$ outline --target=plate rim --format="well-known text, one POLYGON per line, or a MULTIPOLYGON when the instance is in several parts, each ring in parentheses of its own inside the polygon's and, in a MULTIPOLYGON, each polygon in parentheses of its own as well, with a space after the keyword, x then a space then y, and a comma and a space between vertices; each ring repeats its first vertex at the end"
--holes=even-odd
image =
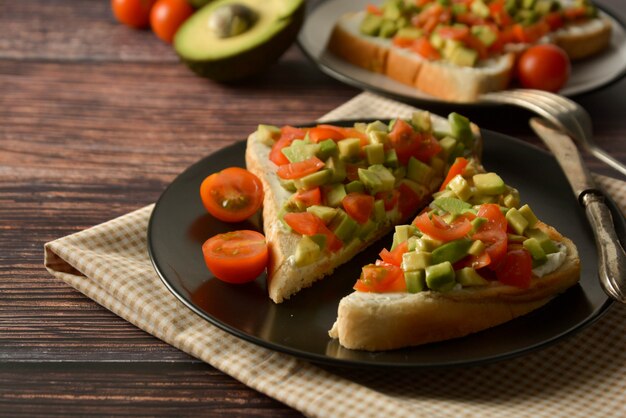
MULTIPOLYGON (((213 158, 222 153, 226 153, 245 145, 246 140, 239 140, 227 146, 218 149, 188 166, 175 177, 166 187, 158 198, 150 215, 146 236, 148 253, 151 264, 160 280, 173 295, 188 308, 198 316, 231 335, 264 348, 300 358, 317 364, 363 369, 406 369, 419 370, 474 366, 498 362, 525 355, 551 345, 559 341, 576 334, 594 323, 604 316, 614 301, 606 296, 603 303, 599 305, 593 314, 561 332, 531 345, 502 354, 477 358, 472 360, 460 360, 425 364, 419 363, 409 363, 369 361, 346 359, 317 354, 278 344, 250 334, 220 321, 198 307, 175 289, 161 269, 154 250, 153 237, 154 224, 161 202, 175 184, 186 174, 192 171, 198 166, 203 165, 207 159, 213 158)), ((521 146, 542 154, 550 156, 550 152, 511 136, 487 129, 481 128, 481 135, 486 136, 500 136, 521 146)), ((371 120, 376 120, 371 118, 360 119, 341 119, 324 122, 331 124, 349 124, 371 120)), ((299 125, 304 126, 313 125, 318 122, 312 122, 299 125)), ((380 118, 381 122, 390 118, 380 118)))
MULTIPOLYGON (((452 106, 463 109, 488 108, 506 106, 512 106, 504 104, 488 101, 462 102, 457 102, 444 100, 434 97, 415 97, 396 93, 375 85, 357 79, 349 75, 343 73, 322 63, 304 44, 302 40, 304 28, 303 28, 297 37, 296 42, 299 49, 305 56, 310 61, 323 73, 340 82, 349 86, 374 93, 387 98, 410 104, 441 106, 452 106)), ((566 97, 573 98, 583 96, 605 88, 617 83, 626 76, 626 63, 614 76, 588 89, 564 95, 566 97)), ((626 21, 617 15, 612 8, 602 5, 595 4, 598 8, 616 22, 626 34, 626 21)), ((333 0, 320 0, 313 5, 307 12, 307 16, 311 15, 321 6, 333 0)))

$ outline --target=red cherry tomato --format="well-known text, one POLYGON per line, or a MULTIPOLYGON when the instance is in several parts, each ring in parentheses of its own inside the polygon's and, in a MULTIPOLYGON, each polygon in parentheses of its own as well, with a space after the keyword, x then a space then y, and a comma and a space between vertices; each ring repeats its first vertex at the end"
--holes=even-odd
POLYGON ((240 230, 213 236, 203 244, 202 249, 206 265, 216 277, 225 282, 239 284, 251 281, 258 277, 266 268, 268 261, 268 248, 263 235, 258 232, 249 230, 240 230))
POLYGON ((400 267, 392 265, 370 265, 363 267, 361 276, 354 286, 355 290, 363 292, 373 292, 377 293, 396 292, 406 292, 406 284, 402 270, 400 267))
POLYGON ((250 217, 261 207, 264 195, 261 181, 253 174, 243 168, 235 167, 231 167, 209 176, 202 182, 200 189, 200 194, 203 204, 208 212, 216 218, 226 222, 240 222, 250 217))
POLYGON ((150 24, 155 34, 162 40, 168 43, 171 43, 176 32, 182 23, 193 14, 194 10, 190 4, 185 0, 158 0, 150 12, 150 24))
POLYGON ((524 249, 516 249, 506 253, 504 260, 496 270, 497 279, 502 283, 513 286, 526 289, 530 287, 532 278, 532 258, 529 252, 524 249))
POLYGON ((551 44, 544 44, 534 46, 525 51, 519 59, 517 68, 519 81, 523 87, 528 88, 544 90, 552 92, 557 92, 563 87, 569 78, 571 66, 567 54, 560 48, 551 44))
POLYGON ((111 5, 114 15, 119 22, 131 27, 141 29, 149 27, 150 21, 150 12, 156 0, 111 0, 111 5))

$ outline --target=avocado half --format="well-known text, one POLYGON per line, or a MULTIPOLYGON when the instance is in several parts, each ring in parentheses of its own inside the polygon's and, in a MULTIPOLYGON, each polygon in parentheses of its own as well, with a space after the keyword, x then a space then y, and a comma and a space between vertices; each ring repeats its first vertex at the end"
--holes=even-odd
POLYGON ((244 78, 260 72, 276 61, 289 47, 295 40, 304 20, 305 0, 218 0, 210 3, 200 9, 182 24, 174 37, 174 47, 181 60, 193 71, 199 75, 218 81, 232 81, 244 78), (218 37, 210 28, 209 19, 218 8, 234 4, 246 6, 253 10, 257 17, 253 26, 241 34, 224 38, 218 37))

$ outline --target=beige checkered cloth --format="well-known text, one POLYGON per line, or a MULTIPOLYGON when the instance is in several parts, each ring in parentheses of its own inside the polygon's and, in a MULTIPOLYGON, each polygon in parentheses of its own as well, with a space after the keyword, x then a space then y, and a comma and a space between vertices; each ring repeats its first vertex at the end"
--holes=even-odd
MULTIPOLYGON (((313 417, 578 417, 626 417, 626 307, 614 305, 599 322, 572 337, 550 347, 515 359, 478 367, 406 372, 400 371, 332 371, 289 356, 256 346, 226 333, 192 313, 169 292, 154 272, 146 248, 146 231, 152 205, 95 227, 46 244, 46 266, 51 273, 113 312, 160 339, 210 364, 253 388, 313 417)), ((327 115, 323 119, 408 116, 412 108, 364 92, 327 115)), ((623 210, 626 205, 626 185, 600 176, 599 181, 618 199, 623 210)))

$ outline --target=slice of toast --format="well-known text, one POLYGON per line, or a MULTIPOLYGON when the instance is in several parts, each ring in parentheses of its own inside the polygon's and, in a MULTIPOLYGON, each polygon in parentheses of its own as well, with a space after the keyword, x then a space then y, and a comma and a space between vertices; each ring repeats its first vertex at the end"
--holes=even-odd
MULTIPOLYGON (((553 228, 537 220, 533 213, 532 231, 542 231, 559 250, 551 256, 554 260, 544 263, 543 272, 535 269, 526 283, 515 282, 510 276, 518 274, 519 268, 510 273, 502 263, 509 263, 506 259, 497 267, 487 265, 474 270, 483 279, 474 282, 463 279, 458 270, 469 265, 472 255, 468 254, 454 263, 455 273, 454 286, 439 290, 430 289, 428 283, 419 291, 374 292, 356 291, 340 300, 337 319, 329 333, 332 338, 336 338, 346 348, 372 351, 387 350, 430 343, 460 337, 498 325, 530 312, 546 304, 554 297, 577 283, 580 273, 580 262, 575 244, 553 228)), ((522 244, 509 241, 507 251, 520 251, 522 244)), ((407 276, 408 258, 403 258, 403 282, 407 276)), ((436 199, 430 208, 436 207, 436 199)), ((472 239, 469 233, 465 239, 472 239)), ((441 217, 446 214, 439 211, 441 217)))
MULTIPOLYGON (((270 298, 276 303, 280 303, 302 289, 332 272, 336 267, 350 260, 353 256, 390 231, 396 224, 406 222, 415 211, 428 203, 433 192, 439 188, 447 168, 447 152, 444 148, 434 156, 424 160, 422 164, 429 173, 422 183, 401 176, 406 175, 406 168, 393 168, 395 175, 394 194, 399 184, 409 185, 419 197, 419 201, 410 214, 398 209, 400 200, 407 197, 402 196, 392 203, 393 207, 385 207, 383 217, 375 218, 373 213, 367 223, 372 231, 364 232, 365 226, 360 226, 348 237, 343 237, 341 249, 334 252, 325 247, 315 259, 300 264, 297 257, 298 247, 304 236, 290 229, 282 219, 286 208, 290 208, 286 211, 305 212, 303 207, 294 209, 292 203, 297 192, 287 190, 282 186, 278 173, 279 166, 270 160, 272 149, 276 144, 276 138, 268 140, 267 136, 259 130, 250 135, 247 142, 246 157, 247 168, 261 179, 264 188, 263 221, 265 236, 270 248, 270 260, 268 268, 268 290, 270 298), (371 222, 375 222, 375 226, 371 226, 371 222)), ((480 135, 477 126, 471 125, 470 132, 471 140, 461 147, 466 154, 479 155, 481 148, 480 135)), ((446 119, 422 112, 422 117, 426 116, 431 122, 433 129, 439 132, 450 132, 450 126, 446 119)), ((448 135, 447 145, 454 143, 461 144, 461 142, 448 135)), ((334 232, 332 220, 324 220, 329 229, 334 232)), ((380 140, 388 137, 388 133, 374 134, 380 140)), ((342 187, 353 180, 348 177, 341 181, 342 187)), ((378 128, 388 129, 387 125, 376 121, 378 128)), ((367 129, 367 124, 356 124, 357 129, 367 129)), ((363 145, 369 143, 368 135, 364 135, 363 145)), ((390 151, 392 145, 385 145, 390 151)), ((429 136, 433 133, 423 133, 429 136)))

